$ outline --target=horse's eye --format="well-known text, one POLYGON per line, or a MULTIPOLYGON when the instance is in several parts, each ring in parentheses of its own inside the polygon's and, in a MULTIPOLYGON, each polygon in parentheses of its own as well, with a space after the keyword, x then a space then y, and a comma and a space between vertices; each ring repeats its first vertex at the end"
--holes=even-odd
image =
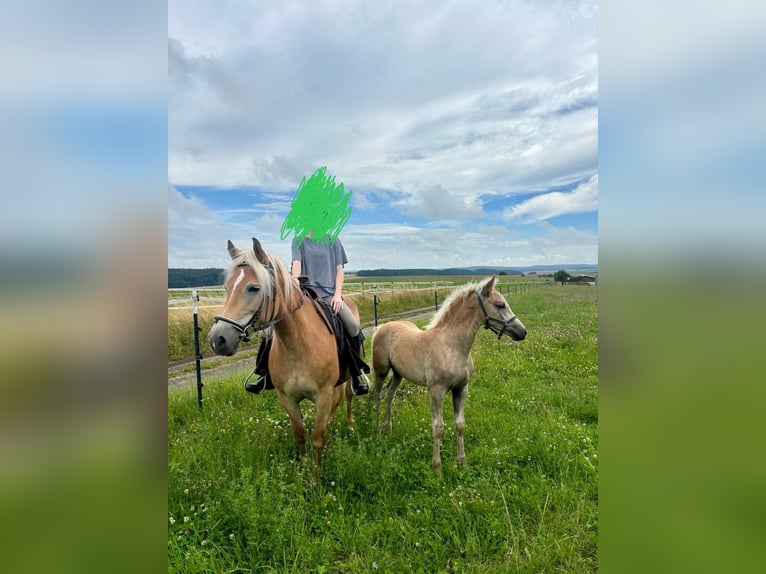
POLYGON ((260 290, 260 286, 253 284, 247 286, 247 292, 250 293, 256 293, 260 290))
POLYGON ((502 310, 502 309, 506 308, 506 304, 504 303, 496 303, 494 304, 497 308, 502 310))

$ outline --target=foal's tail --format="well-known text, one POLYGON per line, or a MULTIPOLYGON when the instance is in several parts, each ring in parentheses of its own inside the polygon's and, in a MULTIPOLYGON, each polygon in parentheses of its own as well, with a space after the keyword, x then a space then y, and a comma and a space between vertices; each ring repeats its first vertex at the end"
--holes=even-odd
POLYGON ((375 326, 372 331, 370 335, 370 344, 371 356, 371 360, 374 361, 375 353, 375 345, 376 337, 378 333, 379 329, 379 326, 375 326))
POLYGON ((381 330, 385 325, 375 327, 372 336, 372 340, 371 344, 372 356, 371 360, 373 373, 378 377, 385 379, 392 367, 390 360, 388 347, 390 338, 385 335, 389 332, 385 329, 381 330))

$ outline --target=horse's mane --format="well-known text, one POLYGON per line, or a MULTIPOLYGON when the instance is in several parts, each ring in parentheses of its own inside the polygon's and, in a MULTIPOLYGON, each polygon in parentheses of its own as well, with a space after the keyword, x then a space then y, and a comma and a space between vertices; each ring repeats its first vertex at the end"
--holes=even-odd
MULTIPOLYGON (((240 249, 238 254, 233 258, 230 265, 225 272, 224 283, 228 280, 229 276, 235 271, 237 267, 243 264, 249 265, 253 270, 262 289, 272 292, 275 288, 272 277, 268 270, 256 257, 253 249, 240 249)), ((274 275, 278 283, 284 284, 284 298, 288 301, 292 301, 295 284, 286 266, 280 258, 271 255, 267 253, 266 256, 274 269, 274 275)))
POLYGON ((472 282, 457 288, 448 295, 441 307, 434 315, 429 323, 425 328, 430 329, 438 327, 449 321, 459 304, 475 294, 476 289, 480 287, 482 283, 472 282))

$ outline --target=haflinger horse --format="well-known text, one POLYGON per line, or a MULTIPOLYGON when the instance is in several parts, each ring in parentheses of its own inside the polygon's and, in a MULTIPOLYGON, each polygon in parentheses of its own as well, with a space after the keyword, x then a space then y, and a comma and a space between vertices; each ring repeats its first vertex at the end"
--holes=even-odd
POLYGON ((380 403, 383 384, 390 371, 394 373, 387 387, 386 428, 392 430, 391 407, 395 392, 403 379, 428 388, 432 417, 433 451, 432 465, 437 473, 441 477, 440 442, 444 434, 443 401, 448 390, 452 392, 457 444, 457 462, 465 466, 464 435, 464 407, 469 382, 473 372, 473 363, 470 352, 476 334, 481 325, 499 335, 508 334, 515 342, 526 338, 526 328, 512 311, 502 294, 494 288, 495 276, 476 284, 471 283, 452 291, 424 331, 410 321, 394 321, 383 324, 377 329, 372 342, 374 393, 377 432, 380 437, 380 403))
MULTIPOLYGON (((268 367, 279 404, 287 411, 300 457, 306 454, 306 430, 299 404, 303 399, 310 399, 316 406, 316 420, 311 439, 316 467, 320 465, 326 442, 326 429, 345 394, 347 402, 346 420, 349 426, 354 426, 351 411, 351 390, 346 382, 349 377, 348 371, 340 372, 336 343, 315 301, 303 293, 298 282, 289 272, 282 260, 266 253, 257 239, 253 238, 253 250, 238 249, 229 240, 228 251, 232 261, 225 275, 226 298, 222 314, 217 316, 207 338, 216 355, 232 356, 242 340, 248 340, 255 331, 273 328, 273 341, 269 356, 268 367)), ((358 311, 354 302, 346 298, 345 302, 358 320, 358 311)))

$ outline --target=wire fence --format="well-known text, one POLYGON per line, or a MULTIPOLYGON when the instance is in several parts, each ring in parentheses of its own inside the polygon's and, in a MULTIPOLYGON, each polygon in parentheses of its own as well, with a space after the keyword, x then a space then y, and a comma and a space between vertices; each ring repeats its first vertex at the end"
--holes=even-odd
MULTIPOLYGON (((171 362, 181 365, 194 361, 193 356, 198 361, 203 358, 196 339, 202 327, 209 328, 212 316, 215 312, 208 309, 222 309, 225 298, 225 291, 219 287, 168 290, 169 334, 169 350, 173 342, 173 352, 168 351, 171 362), (197 309, 205 309, 205 314, 192 326, 192 314, 186 314, 186 310, 192 310, 196 322, 197 309), (185 300, 178 297, 185 291, 188 296, 185 300), (196 300, 192 300, 192 294, 195 290, 196 300), (194 338, 189 337, 188 332, 193 332, 194 338)), ((384 289, 371 285, 363 294, 352 291, 343 295, 352 296, 359 310, 361 327, 368 328, 394 320, 414 319, 436 312, 456 285, 440 285, 432 284, 427 287, 411 287, 412 281, 409 288, 395 289, 393 294, 388 283, 384 289)), ((496 282, 494 287, 503 294, 511 297, 529 292, 554 283, 542 281, 525 282, 511 281, 502 283, 496 282)))
MULTIPOLYGON (((354 283, 344 286, 343 295, 354 297, 360 307, 363 325, 378 324, 385 321, 426 312, 430 310, 436 311, 451 291, 460 285, 449 281, 429 282, 403 281, 404 282, 366 283, 354 283), (364 313, 367 297, 372 296, 372 314, 364 313), (409 302, 418 306, 408 308, 401 308, 409 302), (430 296, 424 296, 429 293, 433 294, 432 305, 430 296)), ((220 287, 205 287, 195 289, 199 308, 221 308, 225 301, 225 290, 220 287)), ((539 281, 527 282, 512 281, 495 283, 495 288, 507 296, 515 296, 552 283, 539 281)), ((178 288, 180 289, 168 289, 168 310, 181 310, 192 309, 189 300, 193 289, 178 288)))

